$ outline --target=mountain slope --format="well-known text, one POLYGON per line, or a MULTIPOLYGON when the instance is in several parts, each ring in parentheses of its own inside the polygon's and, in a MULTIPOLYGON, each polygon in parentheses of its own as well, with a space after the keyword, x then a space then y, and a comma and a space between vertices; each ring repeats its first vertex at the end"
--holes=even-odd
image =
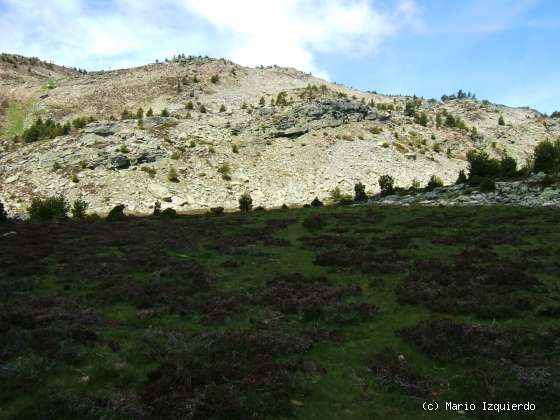
POLYGON ((4 127, 0 160, 0 193, 11 211, 23 213, 32 197, 63 194, 70 199, 81 197, 90 203, 93 211, 105 212, 118 203, 126 204, 130 212, 147 213, 156 199, 167 201, 168 205, 183 211, 219 206, 235 208, 240 194, 250 192, 257 207, 307 203, 317 196, 323 200, 337 186, 344 193, 352 193, 354 183, 362 181, 370 191, 376 191, 378 176, 391 174, 398 185, 408 187, 415 179, 424 184, 433 173, 448 183, 454 181, 459 170, 466 167, 465 154, 472 148, 483 149, 496 156, 506 153, 523 163, 539 140, 560 135, 560 124, 530 109, 508 107, 467 99, 456 99, 442 102, 356 91, 294 70, 276 67, 262 68, 245 68, 228 61, 205 58, 189 58, 130 69, 86 74, 57 67, 48 74, 31 74, 23 79, 21 67, 0 66, 0 94, 6 102, 31 101, 25 120, 27 127, 38 115, 64 123, 79 117, 91 117, 96 121, 82 129, 74 129, 67 135, 30 144, 13 141, 14 129, 6 130, 7 108, 1 110, 4 127), (144 117, 141 127, 134 118, 120 120, 125 109, 135 114, 141 106, 145 112, 150 108, 158 115, 165 109, 171 117, 144 117), (463 121, 462 128, 435 126, 438 113, 444 122, 463 121), (506 125, 498 124, 501 115, 506 125))

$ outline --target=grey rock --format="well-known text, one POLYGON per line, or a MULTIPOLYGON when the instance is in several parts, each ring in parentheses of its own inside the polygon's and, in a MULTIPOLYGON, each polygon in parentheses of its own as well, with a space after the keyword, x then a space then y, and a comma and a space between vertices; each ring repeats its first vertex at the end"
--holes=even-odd
POLYGON ((127 156, 123 155, 118 155, 111 158, 110 159, 110 167, 115 170, 128 168, 131 164, 130 160, 127 156))

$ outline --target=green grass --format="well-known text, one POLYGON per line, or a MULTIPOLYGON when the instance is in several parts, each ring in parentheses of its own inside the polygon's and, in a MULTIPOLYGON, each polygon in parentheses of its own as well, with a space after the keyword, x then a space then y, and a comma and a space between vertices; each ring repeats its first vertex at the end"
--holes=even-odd
POLYGON ((10 100, 9 103, 6 114, 6 121, 2 130, 1 133, 3 137, 10 139, 17 135, 21 135, 23 133, 25 126, 25 122, 28 117, 33 114, 35 102, 34 98, 31 98, 24 102, 10 100))
MULTIPOLYGON (((5 270, 0 276, 0 333, 7 338, 0 346, 0 418, 184 418, 187 401, 197 407, 193 418, 259 418, 360 419, 479 418, 483 413, 423 412, 422 401, 538 401, 534 418, 556 418, 560 411, 553 389, 558 383, 559 356, 546 344, 560 332, 559 317, 543 315, 541 309, 559 303, 560 216, 558 210, 503 207, 470 208, 382 207, 357 206, 295 209, 239 214, 183 216, 176 219, 134 218, 124 222, 9 223, 0 227, 0 234, 13 230, 19 233, 0 243, 5 270), (543 365, 551 372, 545 390, 530 384, 521 387, 516 378, 500 387, 500 375, 514 375, 522 369, 536 373, 543 365), (421 325, 442 319, 452 320, 457 336, 438 329, 428 338, 442 343, 438 348, 422 347, 412 333, 422 332, 421 325), (371 363, 387 348, 405 360, 378 372, 371 363), (301 225, 306 218, 317 215, 324 222, 321 229, 310 232, 301 225), (433 271, 433 260, 456 265, 454 271, 433 271), (310 340, 309 349, 288 350, 299 339, 310 340), (355 305, 372 305, 378 310, 363 316, 355 305), (486 334, 483 345, 468 347, 479 334, 486 334), (425 263, 426 272, 416 273, 417 263, 425 263), (225 396, 230 386, 236 391, 231 398, 225 396), (418 386, 420 397, 406 385, 418 386), (287 363, 286 377, 282 376, 282 363, 287 363), (272 368, 261 357, 280 365, 272 368), (252 355, 255 344, 264 348, 252 355), (404 292, 413 301, 403 303, 404 292), (298 287, 310 291, 299 296, 298 287), (485 296, 493 297, 486 309, 485 296), (235 339, 239 331, 250 334, 235 339)), ((516 418, 510 412, 499 418, 516 418)))

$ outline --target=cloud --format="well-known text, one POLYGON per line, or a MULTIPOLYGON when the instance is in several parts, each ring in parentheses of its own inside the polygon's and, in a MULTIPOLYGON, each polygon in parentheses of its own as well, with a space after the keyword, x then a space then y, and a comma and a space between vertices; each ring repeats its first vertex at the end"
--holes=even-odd
POLYGON ((242 64, 252 66, 278 64, 326 75, 318 66, 316 58, 318 54, 362 55, 375 53, 386 39, 395 35, 407 25, 414 27, 419 21, 417 8, 413 0, 401 0, 390 10, 380 10, 370 1, 360 0, 142 0, 93 0, 0 0, 0 50, 53 59, 62 64, 96 69, 120 64, 137 65, 179 53, 224 56, 242 64))
POLYGON ((234 2, 225 0, 185 0, 183 4, 185 9, 195 13, 205 19, 218 30, 228 33, 231 37, 229 55, 232 60, 248 66, 278 64, 316 73, 325 74, 318 67, 314 58, 316 53, 329 54, 363 55, 376 52, 386 38, 396 35, 403 26, 417 20, 418 12, 412 0, 401 1, 394 11, 381 12, 374 8, 371 2, 363 0, 287 0, 277 1, 239 0, 234 2))

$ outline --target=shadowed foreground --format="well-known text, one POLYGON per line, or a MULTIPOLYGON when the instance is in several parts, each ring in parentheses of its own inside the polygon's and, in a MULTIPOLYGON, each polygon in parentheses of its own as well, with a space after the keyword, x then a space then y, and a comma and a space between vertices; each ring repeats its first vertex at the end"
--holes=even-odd
POLYGON ((483 417, 493 413, 480 411, 424 413, 421 402, 534 402, 534 412, 505 412, 501 418, 555 418, 560 415, 560 359, 557 351, 560 340, 560 213, 557 209, 485 208, 375 208, 359 206, 165 218, 140 218, 119 222, 6 223, 0 226, 0 419, 41 419, 236 418, 397 419, 483 417))

